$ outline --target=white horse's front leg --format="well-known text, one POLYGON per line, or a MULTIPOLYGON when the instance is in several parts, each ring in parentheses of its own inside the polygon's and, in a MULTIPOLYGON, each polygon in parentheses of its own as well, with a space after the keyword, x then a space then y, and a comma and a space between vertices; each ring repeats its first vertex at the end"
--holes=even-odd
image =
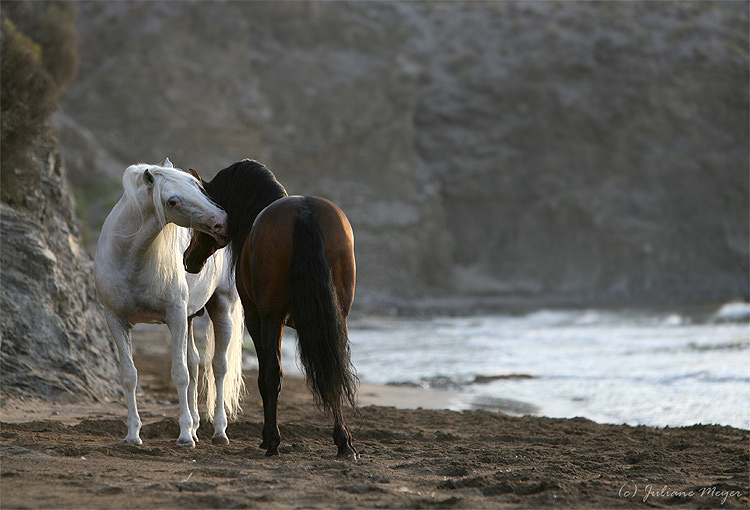
POLYGON ((125 443, 139 445, 143 444, 139 434, 142 424, 138 412, 136 400, 137 371, 133 361, 131 333, 132 326, 119 320, 112 312, 106 310, 105 314, 110 331, 114 338, 118 350, 119 356, 120 379, 127 405, 128 415, 127 423, 128 433, 124 440, 125 443))
POLYGON ((184 304, 168 315, 167 321, 172 337, 172 359, 171 376, 177 391, 180 411, 179 420, 180 434, 177 440, 177 446, 195 447, 195 442, 193 438, 193 419, 188 404, 188 389, 190 377, 187 362, 187 347, 188 343, 187 326, 187 314, 184 304))
POLYGON ((193 319, 189 317, 187 328, 187 359, 189 375, 188 394, 188 405, 193 422, 191 434, 194 441, 198 442, 197 432, 200 422, 197 399, 198 387, 197 389, 199 370, 199 353, 195 344, 194 336, 193 319))

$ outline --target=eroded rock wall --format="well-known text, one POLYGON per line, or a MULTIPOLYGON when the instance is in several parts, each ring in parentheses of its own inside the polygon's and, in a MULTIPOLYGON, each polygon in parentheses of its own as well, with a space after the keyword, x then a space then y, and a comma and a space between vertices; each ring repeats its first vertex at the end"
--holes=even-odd
POLYGON ((48 135, 34 143, 34 148, 23 168, 3 168, 3 172, 17 171, 33 176, 34 186, 15 188, 14 199, 0 203, 2 235, 2 267, 0 293, 2 344, 0 351, 0 388, 3 393, 21 397, 33 396, 60 400, 85 398, 96 399, 115 397, 120 394, 116 352, 95 294, 92 260, 80 244, 78 222, 73 213, 74 206, 66 184, 63 165, 53 137, 48 135))
POLYGON ((101 399, 119 395, 117 357, 95 294, 91 258, 81 246, 80 230, 57 142, 47 120, 65 86, 75 73, 76 45, 73 6, 68 2, 19 2, 3 3, 1 36, 2 128, 0 207, 1 256, 0 271, 0 395, 22 397, 32 396, 58 400, 88 398, 101 399))

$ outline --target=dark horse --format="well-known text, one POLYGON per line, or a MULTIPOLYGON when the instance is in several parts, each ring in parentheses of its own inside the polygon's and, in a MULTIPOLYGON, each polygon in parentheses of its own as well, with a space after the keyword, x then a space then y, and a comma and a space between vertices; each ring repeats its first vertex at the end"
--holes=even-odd
MULTIPOLYGON (((334 421, 333 437, 340 457, 356 460, 359 456, 352 444, 352 437, 344 422, 343 409, 345 403, 355 407, 356 380, 350 361, 346 318, 352 305, 355 286, 355 265, 352 228, 344 213, 327 199, 314 197, 290 196, 267 168, 253 160, 242 160, 220 171, 212 181, 203 183, 206 193, 228 214, 228 236, 235 266, 236 285, 244 308, 246 325, 255 345, 259 363, 258 384, 264 407, 264 423, 261 447, 266 449, 266 456, 278 455, 280 435, 277 423, 277 406, 282 377, 280 345, 285 323, 297 330, 299 353, 307 380, 317 402, 334 421)), ((214 238, 194 230, 191 243, 183 255, 187 272, 198 273, 210 255, 221 247, 214 238)))

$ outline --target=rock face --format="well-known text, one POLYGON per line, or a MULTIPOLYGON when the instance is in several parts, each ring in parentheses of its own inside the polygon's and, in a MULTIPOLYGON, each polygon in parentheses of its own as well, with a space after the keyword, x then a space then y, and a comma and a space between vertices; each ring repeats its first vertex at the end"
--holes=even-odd
POLYGON ((73 4, 60 2, 14 2, 3 5, 1 42, 2 126, 0 217, 2 236, 2 259, 0 281, 0 396, 35 397, 60 399, 99 399, 118 395, 117 359, 95 294, 92 273, 92 261, 80 243, 79 227, 58 147, 47 120, 58 98, 75 73, 76 43, 73 4))
MULTIPOLYGON (((748 295, 748 6, 744 3, 545 3, 357 3, 287 2, 93 3, 79 3, 80 73, 64 99, 58 124, 72 175, 119 177, 126 164, 170 158, 180 166, 196 168, 207 176, 241 158, 253 157, 268 165, 291 193, 324 195, 341 205, 354 225, 358 266, 358 300, 385 300, 417 296, 480 295, 527 299, 534 303, 584 304, 721 300, 748 295)), ((95 241, 99 212, 89 219, 95 241)))
POLYGON ((24 172, 25 178, 34 182, 32 187, 16 187, 12 197, 4 196, 0 208, 2 224, 2 283, 0 290, 2 345, 0 351, 0 387, 3 393, 22 397, 37 396, 62 400, 86 398, 97 399, 118 396, 119 390, 116 353, 95 294, 92 261, 80 245, 77 219, 73 215, 73 204, 67 186, 56 140, 50 137, 38 141, 23 168, 3 168, 3 172, 24 172))

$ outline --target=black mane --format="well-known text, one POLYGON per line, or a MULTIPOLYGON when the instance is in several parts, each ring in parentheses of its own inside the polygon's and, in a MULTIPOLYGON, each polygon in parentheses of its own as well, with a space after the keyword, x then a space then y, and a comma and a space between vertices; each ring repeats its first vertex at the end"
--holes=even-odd
POLYGON ((253 223, 260 212, 271 203, 288 195, 285 189, 276 179, 272 172, 261 164, 253 160, 246 159, 235 163, 217 173, 213 180, 204 186, 210 198, 227 212, 228 218, 228 231, 234 265, 239 259, 245 240, 250 233, 253 223))

